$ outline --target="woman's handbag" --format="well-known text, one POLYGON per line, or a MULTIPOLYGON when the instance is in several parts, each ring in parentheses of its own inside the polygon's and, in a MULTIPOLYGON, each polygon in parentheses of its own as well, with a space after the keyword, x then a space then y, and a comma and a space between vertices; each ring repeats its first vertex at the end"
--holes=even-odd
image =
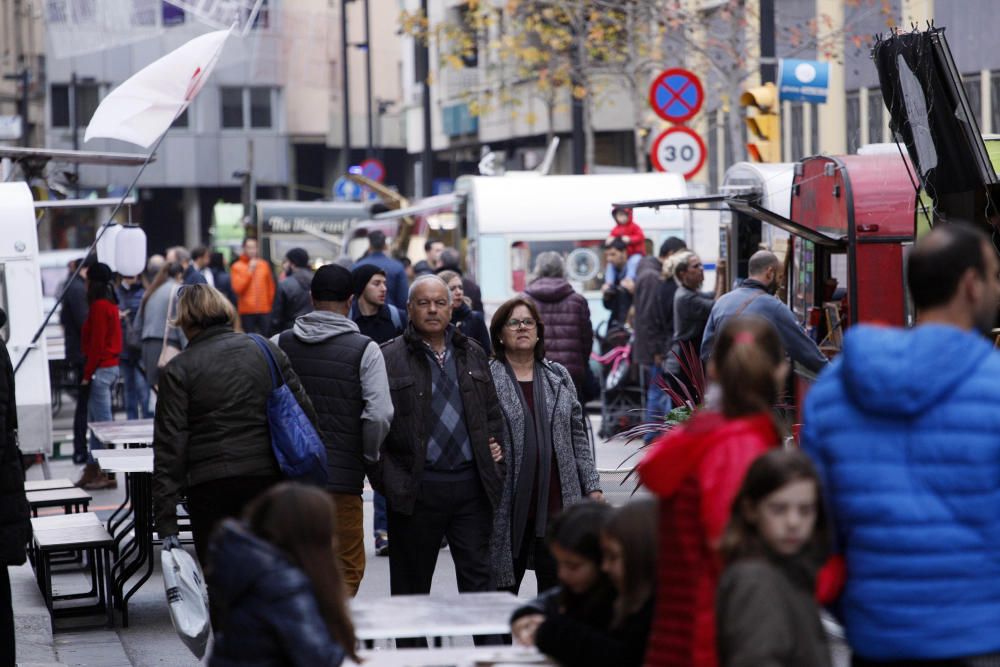
POLYGON ((172 337, 171 334, 177 335, 177 327, 171 324, 171 317, 176 301, 179 288, 174 286, 171 293, 167 308, 167 315, 164 329, 163 342, 160 355, 157 364, 159 368, 163 368, 176 356, 181 353, 182 350, 172 337))
POLYGON ((267 360, 272 380, 272 389, 267 400, 266 410, 273 450, 282 471, 289 479, 321 485, 327 484, 328 478, 326 447, 315 428, 301 407, 285 381, 268 344, 264 338, 252 333, 251 338, 259 347, 267 360))

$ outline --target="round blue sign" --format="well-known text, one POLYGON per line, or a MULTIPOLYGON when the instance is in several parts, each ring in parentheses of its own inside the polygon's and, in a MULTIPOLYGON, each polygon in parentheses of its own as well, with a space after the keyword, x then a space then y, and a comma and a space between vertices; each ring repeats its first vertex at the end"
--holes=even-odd
POLYGON ((649 94, 650 105, 657 115, 670 122, 679 123, 686 121, 695 115, 701 107, 704 97, 703 89, 699 78, 690 71, 680 68, 674 68, 662 72, 652 83, 649 94))

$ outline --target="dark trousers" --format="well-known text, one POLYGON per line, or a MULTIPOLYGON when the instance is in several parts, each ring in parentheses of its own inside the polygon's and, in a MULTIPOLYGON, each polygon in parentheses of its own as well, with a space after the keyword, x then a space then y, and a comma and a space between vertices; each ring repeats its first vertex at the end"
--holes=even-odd
POLYGON ((265 336, 269 335, 269 314, 240 315, 241 324, 245 333, 254 333, 265 336))
MULTIPOLYGON (((392 595, 430 594, 432 580, 443 538, 447 538, 455 565, 459 592, 482 592, 490 590, 490 541, 493 518, 491 505, 478 479, 450 481, 423 481, 420 486, 414 512, 408 515, 394 511, 391 505, 388 509, 388 526, 392 544, 389 554, 390 566, 390 587, 392 595)), ((397 646, 418 645, 423 642, 401 642, 397 640, 397 646)))
MULTIPOLYGON (((247 505, 259 495, 282 479, 275 477, 233 477, 208 482, 190 487, 187 494, 187 503, 197 558, 203 570, 208 568, 208 547, 215 528, 223 519, 241 516, 247 505)), ((213 603, 217 597, 208 585, 210 615, 213 628, 218 628, 218 622, 221 617, 221 610, 213 603)))
POLYGON ((541 593, 558 585, 557 566, 548 549, 543 538, 534 537, 529 534, 523 538, 520 553, 515 555, 513 562, 515 585, 509 589, 513 594, 517 595, 527 568, 529 559, 533 558, 534 571, 537 583, 537 592, 541 593))
POLYGON ((0 564, 0 614, 0 665, 15 665, 16 657, 14 618, 9 573, 7 566, 0 564))
POLYGON ((376 491, 373 494, 374 515, 373 526, 374 537, 378 537, 380 533, 388 533, 387 507, 385 497, 376 491))
MULTIPOLYGON (((73 440, 74 462, 85 462, 88 456, 87 421, 90 385, 83 385, 77 384, 76 401, 73 424, 73 440)), ((74 364, 75 376, 78 384, 83 374, 83 364, 74 364)))

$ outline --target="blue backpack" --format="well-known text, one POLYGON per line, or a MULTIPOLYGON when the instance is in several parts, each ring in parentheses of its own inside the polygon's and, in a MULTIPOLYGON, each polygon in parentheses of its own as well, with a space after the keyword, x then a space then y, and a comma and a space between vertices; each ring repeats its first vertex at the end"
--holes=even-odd
POLYGON ((295 398, 281 374, 269 345, 263 337, 252 333, 251 338, 259 347, 267 360, 272 380, 272 389, 267 400, 266 409, 273 451, 283 473, 290 479, 322 486, 329 482, 326 447, 315 428, 295 398))

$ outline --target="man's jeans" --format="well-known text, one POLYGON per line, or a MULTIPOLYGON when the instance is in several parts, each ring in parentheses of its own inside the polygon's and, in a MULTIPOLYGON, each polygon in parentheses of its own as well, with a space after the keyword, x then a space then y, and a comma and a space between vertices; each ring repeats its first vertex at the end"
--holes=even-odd
POLYGON ((140 406, 143 419, 153 418, 153 413, 149 407, 150 391, 144 373, 140 367, 138 361, 121 361, 119 368, 124 384, 124 398, 126 415, 128 420, 139 420, 140 406))
POLYGON ((378 537, 382 534, 387 534, 388 528, 388 521, 386 500, 384 496, 374 490, 373 495, 374 514, 373 529, 374 537, 378 537))
MULTIPOLYGON (((669 412, 672 406, 670 397, 660 385, 665 375, 661 366, 654 363, 647 368, 647 388, 645 421, 662 423, 664 418, 669 412)), ((648 443, 659 434, 652 433, 644 437, 648 443)))
MULTIPOLYGON (((119 376, 119 368, 116 366, 97 369, 90 383, 90 393, 87 414, 88 422, 112 421, 113 417, 112 410, 112 393, 119 376)), ((104 444, 91 434, 90 441, 90 451, 104 448, 104 444)), ((91 452, 88 456, 88 463, 96 463, 91 452)))

